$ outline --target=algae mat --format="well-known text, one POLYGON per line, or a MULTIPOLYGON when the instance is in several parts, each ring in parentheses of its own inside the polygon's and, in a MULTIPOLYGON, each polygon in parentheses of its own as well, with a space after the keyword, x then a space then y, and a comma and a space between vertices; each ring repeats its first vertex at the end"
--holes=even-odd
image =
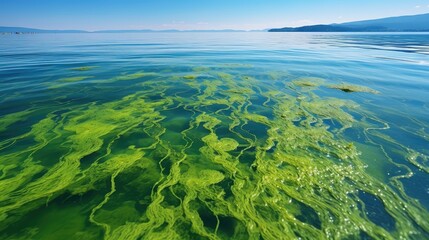
MULTIPOLYGON (((74 69, 85 72, 85 76, 62 77, 44 86, 57 95, 48 103, 40 102, 25 109, 4 114, 1 119, 0 231, 2 239, 291 239, 418 239, 429 237, 429 212, 419 201, 408 195, 401 180, 411 178, 415 167, 423 174, 428 174, 427 153, 406 146, 388 134, 389 124, 379 118, 367 108, 349 100, 324 95, 323 91, 337 91, 320 78, 296 76, 286 72, 263 72, 256 75, 247 75, 227 65, 211 68, 203 66, 186 68, 178 75, 166 68, 151 72, 139 71, 101 79, 93 71, 103 69, 83 66, 74 69), (77 93, 112 94, 103 100, 79 99, 77 93), (127 81, 126 91, 115 92, 117 84, 127 81), (385 175, 382 169, 394 169, 395 174, 385 175)), ((364 90, 368 96, 376 90, 364 90)))

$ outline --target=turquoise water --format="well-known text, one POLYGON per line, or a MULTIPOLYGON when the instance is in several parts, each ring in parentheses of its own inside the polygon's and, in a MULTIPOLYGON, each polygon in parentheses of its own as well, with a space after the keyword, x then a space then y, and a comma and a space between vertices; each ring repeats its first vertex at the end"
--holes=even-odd
POLYGON ((425 34, 302 34, 278 33, 146 33, 142 34, 50 34, 0 35, 0 239, 334 239, 429 239, 429 96, 429 36, 425 34))

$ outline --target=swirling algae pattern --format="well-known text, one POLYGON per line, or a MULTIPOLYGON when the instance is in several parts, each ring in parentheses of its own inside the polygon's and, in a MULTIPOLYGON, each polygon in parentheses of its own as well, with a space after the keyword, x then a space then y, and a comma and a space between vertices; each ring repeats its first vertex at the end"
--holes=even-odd
MULTIPOLYGON (((228 73, 199 66, 189 73, 179 76, 143 71, 119 76, 104 80, 95 80, 88 76, 62 78, 47 86, 66 95, 68 85, 92 80, 80 91, 104 91, 103 86, 126 80, 133 89, 128 95, 102 102, 65 103, 62 110, 47 106, 35 107, 1 116, 0 131, 5 136, 0 143, 0 227, 3 239, 55 239, 55 235, 46 234, 41 227, 30 226, 24 218, 35 211, 52 209, 65 218, 56 220, 74 223, 59 233, 77 239, 338 239, 362 238, 383 239, 420 239, 429 236, 429 213, 419 202, 407 195, 399 179, 412 176, 411 170, 393 161, 386 163, 407 169, 406 173, 386 179, 370 173, 360 151, 365 146, 344 137, 344 132, 352 128, 362 132, 367 142, 380 147, 372 139, 381 138, 395 146, 409 163, 428 174, 427 155, 404 146, 382 132, 389 126, 366 109, 349 100, 316 95, 316 90, 323 87, 325 80, 317 78, 297 78, 293 81, 286 80, 290 75, 272 74, 270 80, 260 81, 257 76, 246 76, 233 71, 228 73), (382 208, 379 213, 385 224, 367 212, 368 199, 382 208), (7 131, 32 118, 31 127, 25 127, 14 135, 7 131), (81 197, 78 203, 65 205, 62 210, 57 209, 60 202, 81 197)), ((44 228, 55 227, 55 218, 46 213, 49 221, 44 228)), ((91 71, 92 67, 80 67, 75 71, 91 71)), ((376 92, 365 87, 363 92, 376 92)))

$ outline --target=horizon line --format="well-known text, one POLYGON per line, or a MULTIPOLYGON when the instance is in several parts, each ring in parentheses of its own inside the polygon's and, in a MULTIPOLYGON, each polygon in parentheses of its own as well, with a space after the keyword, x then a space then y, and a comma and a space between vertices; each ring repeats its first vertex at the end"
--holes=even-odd
MULTIPOLYGON (((271 29, 278 28, 280 27, 273 27, 261 29, 251 29, 247 30, 241 29, 226 28, 220 29, 149 29, 151 28, 145 29, 116 29, 94 30, 68 29, 50 29, 30 27, 5 26, 4 26, 0 26, 4 28, 22 28, 38 30, 43 31, 76 31, 89 33, 106 32, 118 32, 122 31, 123 32, 127 31, 134 32, 140 31, 157 32, 185 32, 212 31, 216 31, 220 32, 223 31, 228 32, 226 31, 246 32, 259 31, 261 32, 270 30, 271 29)), ((406 17, 429 14, 429 11, 428 13, 396 16, 377 18, 368 19, 356 20, 345 22, 338 22, 325 24, 321 23, 315 24, 310 25, 331 25, 349 23, 353 22, 366 21, 399 17, 406 17)), ((301 28, 308 25, 302 25, 301 28)), ((284 26, 280 28, 285 28, 284 26)), ((294 28, 296 27, 291 27, 294 28)))

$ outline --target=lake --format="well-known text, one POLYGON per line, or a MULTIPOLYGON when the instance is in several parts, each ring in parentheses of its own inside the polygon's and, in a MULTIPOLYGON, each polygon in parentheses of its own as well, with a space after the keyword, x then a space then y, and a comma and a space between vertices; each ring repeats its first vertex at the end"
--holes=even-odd
POLYGON ((0 35, 0 239, 429 239, 429 34, 376 33, 370 34, 233 32, 229 33, 156 32, 125 34, 44 34, 0 35))

